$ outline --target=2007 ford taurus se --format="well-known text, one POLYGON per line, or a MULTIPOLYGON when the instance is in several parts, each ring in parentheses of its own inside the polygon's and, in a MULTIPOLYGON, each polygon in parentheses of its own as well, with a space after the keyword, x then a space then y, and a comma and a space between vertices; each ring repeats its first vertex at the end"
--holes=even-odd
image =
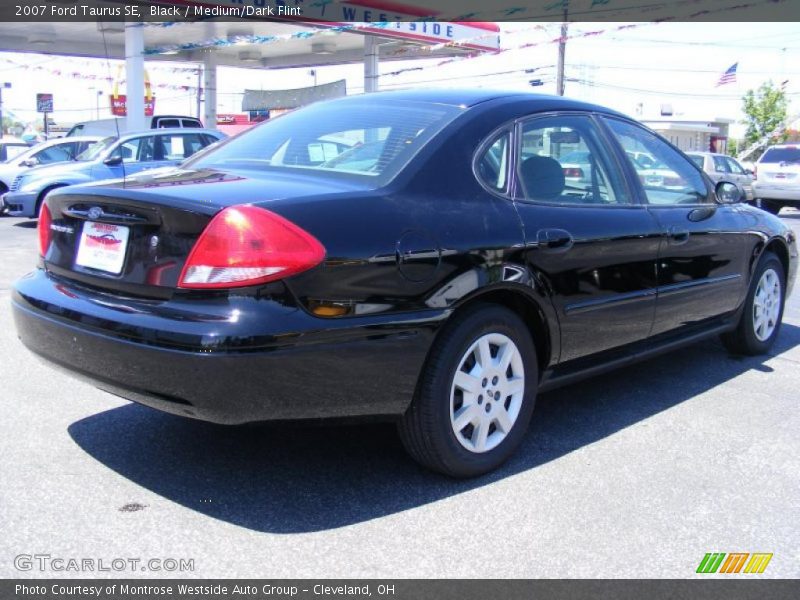
POLYGON ((322 102, 270 121, 187 161, 176 170, 55 191, 48 197, 39 222, 41 263, 14 286, 13 305, 18 336, 32 351, 115 394, 167 412, 220 423, 378 415, 396 419, 405 448, 422 464, 452 476, 473 476, 496 468, 521 444, 539 391, 720 333, 731 350, 750 355, 767 351, 778 335, 784 302, 795 278, 797 255, 794 235, 778 218, 740 202, 738 188, 725 182, 716 187, 682 152, 627 117, 600 107, 556 97, 480 90, 388 92, 322 102))

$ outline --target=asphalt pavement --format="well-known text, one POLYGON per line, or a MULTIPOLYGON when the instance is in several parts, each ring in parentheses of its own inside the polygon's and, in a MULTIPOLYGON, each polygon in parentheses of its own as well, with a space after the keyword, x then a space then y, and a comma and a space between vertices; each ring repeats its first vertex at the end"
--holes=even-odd
MULTIPOLYGON (((495 474, 462 483, 428 473, 406 457, 391 425, 324 427, 277 425, 230 428, 185 420, 132 404, 57 372, 33 357, 16 338, 10 313, 9 286, 36 264, 36 232, 32 220, 0 217, 0 577, 370 577, 490 577, 690 578, 707 552, 766 552, 774 555, 762 577, 800 577, 800 303, 797 290, 788 302, 781 335, 769 357, 731 357, 716 339, 539 397, 530 433, 515 458, 495 474)), ((800 234, 800 211, 784 210, 783 219, 800 234)))

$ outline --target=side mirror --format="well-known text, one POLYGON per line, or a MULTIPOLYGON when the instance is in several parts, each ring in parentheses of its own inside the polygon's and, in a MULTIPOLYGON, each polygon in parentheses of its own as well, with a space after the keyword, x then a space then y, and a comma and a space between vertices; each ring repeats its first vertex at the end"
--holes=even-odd
POLYGON ((104 164, 108 166, 117 166, 121 164, 122 162, 122 157, 118 155, 114 155, 107 158, 103 161, 104 164))
POLYGON ((20 166, 27 167, 33 167, 38 165, 39 163, 38 159, 34 158, 28 158, 30 159, 23 160, 20 164, 20 166))
POLYGON ((742 194, 737 185, 730 182, 721 182, 716 185, 715 191, 718 201, 722 204, 734 204, 742 201, 742 194))
POLYGON ((745 169, 745 174, 746 174, 752 177, 753 176, 755 176, 755 172, 753 170, 749 169, 745 169))

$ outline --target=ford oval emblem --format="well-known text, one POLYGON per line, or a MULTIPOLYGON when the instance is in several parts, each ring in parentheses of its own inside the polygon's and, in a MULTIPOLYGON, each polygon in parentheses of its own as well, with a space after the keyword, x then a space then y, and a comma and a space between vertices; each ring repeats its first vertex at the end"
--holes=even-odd
POLYGON ((99 207, 95 206, 96 207, 91 207, 88 212, 88 215, 89 219, 94 220, 98 219, 103 214, 103 210, 99 207))

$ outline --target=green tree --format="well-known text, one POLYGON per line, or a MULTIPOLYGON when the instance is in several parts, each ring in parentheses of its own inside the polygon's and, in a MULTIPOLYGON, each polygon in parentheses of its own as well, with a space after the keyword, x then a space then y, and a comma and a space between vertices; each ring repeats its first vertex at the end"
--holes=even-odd
POLYGON ((782 127, 787 116, 787 101, 785 93, 770 81, 764 83, 756 90, 748 90, 742 100, 742 109, 746 116, 744 122, 747 126, 745 134, 745 147, 769 136, 769 143, 776 143, 786 140, 786 134, 782 127), (780 130, 777 134, 771 135, 775 130, 780 130))

